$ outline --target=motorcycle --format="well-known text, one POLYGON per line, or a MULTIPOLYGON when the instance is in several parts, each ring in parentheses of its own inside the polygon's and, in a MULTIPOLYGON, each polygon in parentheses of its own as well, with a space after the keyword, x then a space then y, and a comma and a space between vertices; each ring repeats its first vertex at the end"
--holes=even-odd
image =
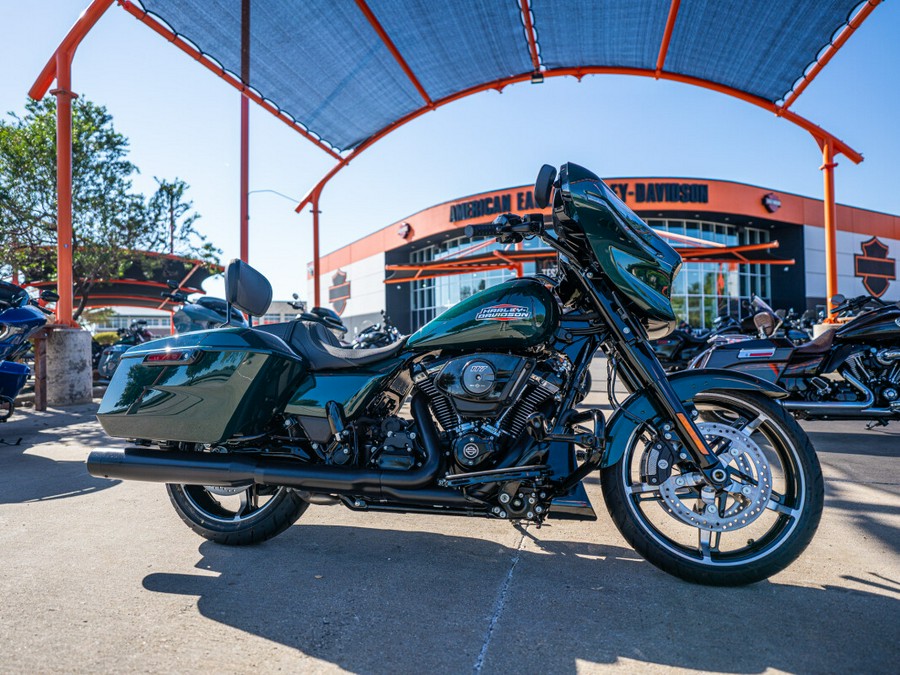
POLYGON ((382 347, 387 346, 402 339, 402 335, 398 329, 392 325, 384 310, 382 310, 382 321, 367 327, 358 333, 351 344, 351 348, 356 349, 365 349, 382 347))
POLYGON ((176 333, 181 334, 195 331, 215 329, 227 325, 247 327, 248 323, 246 317, 238 310, 232 307, 229 314, 228 302, 219 298, 200 296, 193 301, 189 300, 188 294, 180 290, 176 282, 168 281, 171 292, 160 294, 165 298, 181 304, 180 308, 173 314, 173 325, 176 333))
MULTIPOLYGON (((52 315, 52 312, 44 308, 35 300, 31 298, 26 290, 12 283, 0 281, 0 423, 7 421, 14 411, 15 400, 31 373, 29 366, 17 361, 24 357, 30 348, 29 339, 48 322, 45 315, 52 315)), ((51 291, 42 291, 40 298, 48 302, 56 302, 59 298, 57 294, 51 291)))
MULTIPOLYGON (((733 371, 684 371, 667 377, 648 342, 671 332, 676 320, 670 301, 671 282, 681 267, 681 257, 590 171, 569 162, 557 170, 545 164, 535 184, 535 201, 541 209, 552 204, 552 224, 540 214, 499 216, 493 223, 467 226, 467 236, 494 237, 503 245, 536 236, 559 253, 558 276, 517 277, 464 299, 403 340, 375 349, 346 349, 320 324, 298 321, 248 328, 229 328, 164 338, 127 351, 100 405, 98 417, 107 435, 133 441, 130 447, 92 451, 86 465, 93 476, 164 483, 178 516, 200 536, 227 545, 255 544, 281 533, 304 514, 309 504, 340 504, 354 511, 399 512, 483 517, 539 526, 548 518, 597 519, 582 481, 598 470, 606 505, 623 537, 653 565, 684 580, 711 585, 741 585, 761 580, 788 566, 809 544, 823 509, 823 480, 816 455, 805 433, 777 402, 785 392, 764 379, 733 371), (619 376, 632 392, 607 420, 600 408, 575 409, 596 350, 606 353, 611 393, 619 376)), ((254 317, 266 313, 272 287, 260 273, 237 259, 226 270, 226 300, 254 317)))
MULTIPOLYGON (((852 420, 868 420, 867 428, 887 425, 889 421, 900 419, 900 306, 867 296, 850 299, 838 294, 832 298, 833 314, 845 317, 875 305, 849 321, 800 346, 783 337, 766 338, 729 345, 717 345, 697 358, 693 365, 700 368, 723 368, 756 375, 783 387, 790 394, 781 404, 800 419, 813 420, 835 419, 852 420)), ((767 331, 774 321, 768 315, 759 314, 761 330, 767 331)))
POLYGON ((344 339, 348 330, 339 315, 333 310, 323 307, 315 307, 310 311, 306 311, 306 303, 298 299, 298 295, 294 292, 292 301, 288 301, 288 304, 300 313, 295 318, 300 321, 317 323, 321 324, 331 332, 344 346, 345 342, 344 339))
POLYGON ((683 321, 670 335, 650 342, 656 355, 666 372, 676 372, 687 367, 693 359, 708 347, 710 341, 722 335, 733 335, 739 333, 739 324, 732 316, 720 316, 715 319, 712 330, 695 329, 683 321))
POLYGON ((121 328, 117 330, 119 339, 115 344, 105 347, 100 356, 97 366, 98 375, 104 379, 110 380, 118 367, 125 352, 133 346, 152 340, 154 336, 146 329, 147 322, 143 320, 136 320, 126 329, 121 328))

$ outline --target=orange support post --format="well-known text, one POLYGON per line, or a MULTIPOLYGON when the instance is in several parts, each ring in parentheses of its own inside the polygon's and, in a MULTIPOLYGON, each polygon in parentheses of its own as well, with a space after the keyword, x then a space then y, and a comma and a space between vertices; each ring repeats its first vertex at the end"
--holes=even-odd
POLYGON ((666 57, 675 23, 680 5, 680 0, 672 0, 668 14, 667 21, 658 55, 655 72, 658 79, 663 70, 666 57))
POLYGON ((58 210, 57 219, 58 243, 57 258, 58 272, 57 291, 60 296, 57 306, 57 324, 74 325, 73 316, 72 231, 72 135, 71 102, 76 96, 71 90, 71 65, 76 50, 81 41, 112 3, 114 0, 93 0, 89 7, 83 12, 43 69, 29 92, 29 96, 37 101, 43 98, 55 79, 58 87, 52 91, 57 100, 57 188, 58 210))
MULTIPOLYGON (((249 100, 242 92, 241 96, 240 119, 240 258, 246 264, 249 260, 249 100)), ((241 80, 245 86, 249 85, 250 77, 250 5, 249 0, 242 0, 241 31, 241 80)))
POLYGON ((69 325, 74 324, 73 317, 74 293, 73 285, 72 224, 73 218, 72 205, 72 100, 76 96, 71 90, 71 52, 59 51, 56 56, 56 74, 57 88, 52 91, 57 101, 57 197, 58 203, 57 226, 57 291, 60 297, 56 308, 58 324, 69 325))
POLYGON ((821 168, 824 172, 824 203, 826 286, 826 303, 827 311, 826 322, 831 323, 833 320, 830 312, 833 307, 831 299, 838 291, 837 251, 836 246, 836 216, 834 178, 834 168, 838 165, 834 160, 834 149, 831 139, 826 139, 822 142, 823 162, 821 168))
POLYGON ((245 263, 249 261, 249 143, 249 126, 248 122, 249 112, 249 102, 246 96, 241 95, 240 150, 240 259, 245 263))
POLYGON ((320 281, 321 271, 320 262, 319 223, 319 205, 320 191, 316 190, 311 197, 311 212, 313 215, 313 264, 314 286, 314 301, 313 306, 321 306, 320 281))

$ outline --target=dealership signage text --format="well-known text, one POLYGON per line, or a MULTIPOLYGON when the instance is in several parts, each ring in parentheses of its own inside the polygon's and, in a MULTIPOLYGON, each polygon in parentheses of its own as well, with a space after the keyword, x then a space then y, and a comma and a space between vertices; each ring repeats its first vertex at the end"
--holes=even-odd
MULTIPOLYGON (((623 201, 635 203, 708 203, 709 199, 708 184, 663 182, 639 182, 637 183, 611 183, 610 187, 623 201)), ((537 209, 531 191, 521 191, 514 193, 502 194, 450 205, 450 222, 455 222, 514 211, 521 212, 537 209), (515 197, 515 206, 513 209, 513 197, 515 197)))

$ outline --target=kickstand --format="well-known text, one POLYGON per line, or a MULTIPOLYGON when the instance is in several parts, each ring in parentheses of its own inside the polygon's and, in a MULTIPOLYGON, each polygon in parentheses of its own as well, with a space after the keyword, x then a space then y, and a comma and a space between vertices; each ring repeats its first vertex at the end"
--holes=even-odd
POLYGON ((879 420, 874 420, 867 422, 866 427, 867 430, 871 430, 877 426, 888 426, 888 422, 883 419, 877 419, 879 420))

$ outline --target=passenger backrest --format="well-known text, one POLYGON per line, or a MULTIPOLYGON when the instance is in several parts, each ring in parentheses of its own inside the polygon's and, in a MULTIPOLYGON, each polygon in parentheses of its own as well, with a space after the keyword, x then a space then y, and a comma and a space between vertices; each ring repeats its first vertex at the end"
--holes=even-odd
POLYGON ((240 310, 252 316, 261 316, 265 314, 272 302, 272 287, 266 278, 259 272, 239 259, 234 259, 228 265, 225 272, 225 287, 226 301, 240 310))

